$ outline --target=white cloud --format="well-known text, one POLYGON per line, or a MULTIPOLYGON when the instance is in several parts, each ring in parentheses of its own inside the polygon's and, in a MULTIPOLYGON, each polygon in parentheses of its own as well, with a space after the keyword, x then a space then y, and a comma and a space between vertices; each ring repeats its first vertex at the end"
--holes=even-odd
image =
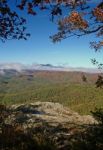
POLYGON ((99 73, 103 72, 103 70, 100 70, 96 68, 90 68, 76 67, 70 67, 66 65, 56 65, 56 66, 49 64, 35 64, 37 63, 29 65, 25 65, 20 63, 1 63, 0 66, 0 74, 3 74, 4 73, 3 70, 13 69, 19 72, 26 70, 45 70, 60 71, 78 71, 82 72, 95 73, 99 73))
POLYGON ((20 71, 24 69, 26 67, 22 64, 18 63, 1 63, 0 66, 0 70, 9 69, 14 69, 18 71, 20 71))

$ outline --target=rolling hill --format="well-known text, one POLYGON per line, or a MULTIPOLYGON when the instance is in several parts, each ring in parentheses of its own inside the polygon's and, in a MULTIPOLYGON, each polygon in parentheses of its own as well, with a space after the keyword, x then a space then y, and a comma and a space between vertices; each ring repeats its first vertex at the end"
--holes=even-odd
POLYGON ((74 71, 66 72, 68 71, 58 71, 38 70, 27 70, 19 71, 12 69, 4 69, 2 74, 0 76, 0 103, 11 105, 12 104, 22 103, 26 103, 40 101, 58 102, 64 105, 69 107, 73 110, 78 112, 82 114, 89 114, 90 110, 94 110, 95 107, 103 107, 103 90, 101 89, 96 88, 95 84, 96 78, 97 80, 98 74, 96 73, 89 73, 74 71), (83 75, 85 75, 87 80, 85 83, 82 79, 83 75))

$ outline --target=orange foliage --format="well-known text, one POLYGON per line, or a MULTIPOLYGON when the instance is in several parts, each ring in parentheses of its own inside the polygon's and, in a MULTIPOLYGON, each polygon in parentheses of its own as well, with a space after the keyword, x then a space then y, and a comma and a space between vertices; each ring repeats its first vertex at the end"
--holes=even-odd
POLYGON ((95 16, 97 20, 102 21, 103 21, 103 10, 97 7, 97 8, 94 9, 93 14, 95 16))
POLYGON ((88 25, 87 21, 85 21, 79 13, 75 11, 74 11, 70 14, 71 15, 65 18, 60 21, 61 25, 69 24, 69 22, 72 26, 73 24, 75 28, 83 28, 84 29, 88 27, 88 25))

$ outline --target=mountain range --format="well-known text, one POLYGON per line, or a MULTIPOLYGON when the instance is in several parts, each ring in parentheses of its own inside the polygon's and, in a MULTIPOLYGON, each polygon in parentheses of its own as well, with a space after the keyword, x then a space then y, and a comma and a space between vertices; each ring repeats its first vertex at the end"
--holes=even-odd
POLYGON ((27 72, 33 71, 33 72, 37 70, 41 70, 54 71, 60 71, 75 72, 79 72, 94 73, 102 73, 103 71, 96 68, 92 68, 78 67, 72 67, 61 65, 44 64, 38 64, 34 63, 36 64, 27 65, 19 63, 0 63, 0 75, 4 75, 6 73, 11 73, 15 74, 27 72))

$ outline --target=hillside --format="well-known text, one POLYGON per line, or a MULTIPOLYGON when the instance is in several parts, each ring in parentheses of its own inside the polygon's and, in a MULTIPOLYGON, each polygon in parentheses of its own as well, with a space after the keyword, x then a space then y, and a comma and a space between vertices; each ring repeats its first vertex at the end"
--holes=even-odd
POLYGON ((22 72, 18 72, 14 70, 4 70, 6 74, 2 74, 0 77, 0 103, 9 105, 13 104, 28 103, 32 102, 41 101, 58 102, 72 109, 73 110, 78 112, 82 114, 89 114, 90 110, 94 110, 95 107, 103 107, 103 100, 102 102, 103 94, 103 90, 101 89, 96 88, 94 84, 97 78, 98 74, 85 73, 81 72, 74 72, 54 71, 48 71, 26 70, 22 72), (87 78, 87 82, 83 82, 82 77, 84 74, 87 78))

